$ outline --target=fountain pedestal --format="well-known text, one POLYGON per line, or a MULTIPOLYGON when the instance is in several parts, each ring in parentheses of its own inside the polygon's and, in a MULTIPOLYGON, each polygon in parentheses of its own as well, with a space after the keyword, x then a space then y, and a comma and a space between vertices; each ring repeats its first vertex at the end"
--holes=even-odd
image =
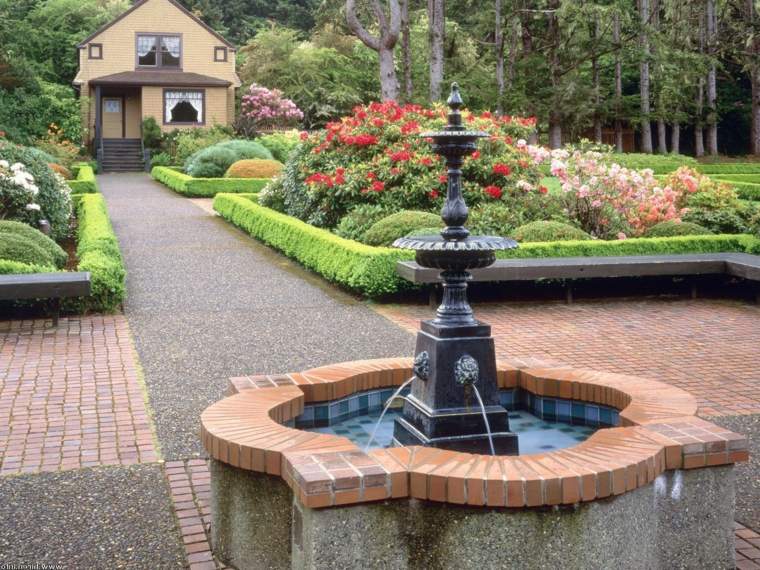
POLYGON ((509 431, 508 411, 500 405, 497 387, 494 343, 489 325, 475 321, 472 325, 442 326, 433 321, 424 321, 417 337, 416 354, 427 355, 429 371, 426 378, 423 369, 415 369, 416 379, 412 385, 412 391, 404 406, 403 416, 396 420, 394 435, 397 444, 431 446, 472 453, 491 454, 491 449, 483 415, 487 416, 494 448, 497 454, 516 454, 518 450, 517 436, 509 431), (479 390, 484 408, 480 407, 472 386, 479 390), (437 379, 435 383, 428 381, 431 377, 437 379))

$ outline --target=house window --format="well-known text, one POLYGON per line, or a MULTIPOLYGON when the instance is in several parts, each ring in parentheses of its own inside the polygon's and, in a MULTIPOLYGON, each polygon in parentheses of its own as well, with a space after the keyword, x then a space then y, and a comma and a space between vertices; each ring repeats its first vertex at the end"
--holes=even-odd
POLYGON ((121 113, 121 99, 104 99, 104 113, 121 113))
POLYGON ((204 112, 205 108, 204 91, 194 90, 164 90, 164 124, 204 124, 204 112))
POLYGON ((88 44, 88 55, 89 59, 103 59, 102 52, 102 44, 88 44))
POLYGON ((214 62, 228 62, 228 51, 227 47, 217 46, 214 52, 214 62))
POLYGON ((136 48, 137 54, 137 66, 142 67, 180 68, 181 63, 181 37, 174 35, 138 35, 136 48))

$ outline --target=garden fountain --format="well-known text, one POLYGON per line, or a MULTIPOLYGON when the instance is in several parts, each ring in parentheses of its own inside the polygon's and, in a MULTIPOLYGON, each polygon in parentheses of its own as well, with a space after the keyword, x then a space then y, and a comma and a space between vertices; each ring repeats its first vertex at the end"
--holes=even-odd
POLYGON ((458 85, 454 83, 447 103, 450 109, 447 126, 440 131, 423 133, 423 137, 432 140, 433 151, 445 158, 448 171, 447 193, 441 216, 446 224, 440 235, 398 239, 392 246, 415 251, 418 265, 440 270, 443 283, 443 297, 434 319, 422 322, 417 341, 412 392, 406 400, 402 417, 396 420, 394 441, 401 445, 423 445, 475 453, 518 454, 518 441, 516 435, 509 431, 508 411, 500 405, 496 377, 496 363, 494 343, 489 326, 476 320, 467 299, 467 282, 470 278, 469 270, 487 267, 495 262, 495 251, 517 248, 515 240, 501 237, 472 237, 464 226, 469 216, 462 190, 461 169, 465 157, 475 152, 477 138, 488 137, 487 133, 467 130, 463 125, 460 109, 463 104, 458 85))
POLYGON ((627 568, 734 567, 734 462, 748 460, 747 438, 697 417, 697 400, 682 389, 649 379, 556 366, 534 361, 497 361, 489 326, 476 320, 467 300, 468 271, 493 264, 496 251, 518 247, 513 240, 497 237, 471 237, 465 227, 468 212, 462 194, 460 165, 484 133, 469 131, 462 126, 460 94, 453 85, 447 127, 425 135, 447 162, 449 177, 441 236, 397 239, 394 246, 414 250, 418 264, 440 270, 445 293, 435 318, 421 323, 414 357, 347 362, 289 374, 231 378, 228 396, 205 409, 201 417, 201 437, 210 458, 213 549, 218 559, 235 568, 545 568, 627 568), (383 444, 370 449, 378 426, 369 434, 366 429, 395 396, 404 400, 402 413, 382 427, 383 444), (518 446, 518 438, 525 435, 524 407, 541 422, 564 422, 564 428, 534 432, 518 446), (346 420, 361 424, 348 429, 346 420))

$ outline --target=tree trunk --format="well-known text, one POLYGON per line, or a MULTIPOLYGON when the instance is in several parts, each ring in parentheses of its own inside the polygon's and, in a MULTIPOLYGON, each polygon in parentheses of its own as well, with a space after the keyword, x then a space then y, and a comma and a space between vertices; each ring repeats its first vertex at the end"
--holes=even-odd
POLYGON ((410 45, 409 10, 409 0, 402 0, 401 11, 401 39, 403 59, 404 87, 404 98, 407 103, 412 101, 413 97, 412 60, 410 45))
MULTIPOLYGON (((718 155, 717 126, 717 101, 716 78, 716 68, 715 63, 711 63, 707 78, 707 106, 708 110, 707 121, 707 150, 710 155, 718 155)), ((712 58, 716 56, 716 43, 717 37, 716 33, 717 23, 715 0, 706 0, 706 19, 708 52, 712 58)))
MULTIPOLYGON (((601 106, 600 79, 600 73, 597 54, 596 56, 595 48, 592 56, 592 76, 594 96, 594 140, 598 143, 602 143, 602 120, 600 108, 601 106)), ((598 14, 595 18, 593 35, 596 48, 599 44, 600 32, 600 23, 598 14)))
POLYGON ((551 117, 549 125, 549 147, 552 149, 556 149, 561 148, 562 144, 562 128, 560 120, 556 117, 551 117))
POLYGON ((622 58, 621 53, 622 47, 620 41, 620 16, 617 11, 614 16, 613 27, 613 42, 615 46, 615 119, 614 123, 615 139, 615 144, 617 152, 623 152, 623 130, 621 114, 622 112, 622 58))
POLYGON ((640 105, 641 121, 641 152, 648 153, 653 153, 651 126, 650 119, 650 96, 649 43, 648 30, 650 14, 649 4, 649 0, 639 0, 640 23, 641 27, 640 38, 640 45, 642 53, 642 59, 640 63, 640 93, 641 101, 640 105))
POLYGON ((704 142, 704 135, 702 121, 704 94, 704 79, 700 77, 698 86, 696 107, 697 119, 695 126, 695 154, 697 157, 701 157, 705 155, 704 142))
POLYGON ((665 121, 661 116, 657 120, 658 142, 658 153, 663 154, 668 154, 667 144, 666 131, 666 126, 665 121))
MULTIPOLYGON (((760 38, 755 36, 749 50, 751 59, 750 61, 749 70, 751 89, 751 114, 750 145, 752 154, 756 155, 760 155, 760 38)), ((758 16, 754 0, 746 0, 745 11, 746 9, 746 19, 749 23, 751 29, 755 24, 758 16)))
POLYGON ((504 74, 504 44, 502 28, 501 0, 495 0, 495 22, 494 35, 496 62, 497 103, 497 109, 499 113, 503 113, 503 99, 505 87, 504 74))
POLYGON ((429 48, 430 54, 429 58, 430 66, 430 98, 431 102, 437 102, 441 97, 441 85, 443 81, 444 69, 444 39, 445 29, 444 0, 428 0, 429 48))
POLYGON ((399 85, 395 69, 394 53, 392 49, 382 47, 379 52, 381 92, 382 100, 386 100, 397 101, 399 93, 399 85))
POLYGON ((356 8, 356 0, 346 0, 346 17, 347 23, 352 32, 367 46, 378 53, 380 74, 381 94, 383 100, 398 100, 399 90, 399 84, 395 69, 394 53, 393 49, 398 41, 401 29, 401 8, 398 0, 387 0, 390 18, 387 17, 379 0, 371 0, 370 7, 377 21, 378 31, 378 36, 371 35, 358 19, 356 8))
POLYGON ((680 154, 680 123, 677 122, 672 125, 671 138, 671 152, 675 154, 680 154))

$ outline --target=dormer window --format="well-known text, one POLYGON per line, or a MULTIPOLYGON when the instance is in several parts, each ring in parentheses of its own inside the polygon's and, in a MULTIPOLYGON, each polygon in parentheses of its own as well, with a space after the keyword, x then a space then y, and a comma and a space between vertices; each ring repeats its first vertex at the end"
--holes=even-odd
POLYGON ((141 34, 137 36, 137 43, 136 47, 137 55, 137 67, 143 67, 170 68, 180 69, 181 65, 181 37, 176 35, 141 34))

